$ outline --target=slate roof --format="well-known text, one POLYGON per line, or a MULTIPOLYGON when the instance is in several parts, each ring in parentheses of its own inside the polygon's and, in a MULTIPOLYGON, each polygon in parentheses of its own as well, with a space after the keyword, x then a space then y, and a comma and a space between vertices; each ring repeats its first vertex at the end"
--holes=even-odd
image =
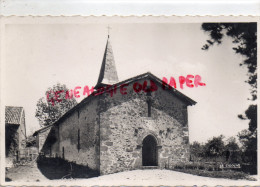
POLYGON ((5 123, 7 124, 11 124, 20 125, 20 122, 23 111, 23 107, 10 106, 6 106, 5 109, 5 123))
MULTIPOLYGON (((95 94, 98 92, 98 88, 103 87, 110 85, 112 90, 115 85, 116 85, 118 90, 119 87, 120 89, 120 85, 124 84, 128 84, 141 79, 145 78, 149 78, 155 80, 159 85, 163 83, 160 79, 151 73, 149 72, 139 75, 120 82, 118 82, 118 77, 117 73, 113 54, 112 47, 109 40, 109 34, 108 37, 102 63, 99 76, 98 81, 95 87, 95 91, 89 96, 84 99, 79 103, 68 111, 58 119, 52 124, 48 126, 42 128, 36 131, 32 136, 36 136, 38 133, 43 131, 55 125, 56 125, 67 116, 74 112, 76 110, 80 107, 88 102, 92 99, 95 98, 95 94)), ((197 103, 195 101, 183 94, 174 88, 170 89, 172 90, 166 89, 165 91, 169 92, 177 97, 186 103, 189 106, 194 105, 197 103)), ((109 88, 105 91, 109 92, 109 88)))
POLYGON ((111 85, 116 83, 119 81, 116 69, 114 57, 112 49, 112 47, 109 40, 109 35, 107 41, 107 42, 105 50, 101 67, 97 84, 96 84, 95 88, 102 87, 106 85, 111 85))
POLYGON ((33 136, 35 136, 39 133, 43 132, 51 128, 52 126, 53 128, 53 124, 46 126, 41 128, 41 129, 38 130, 33 133, 33 136))

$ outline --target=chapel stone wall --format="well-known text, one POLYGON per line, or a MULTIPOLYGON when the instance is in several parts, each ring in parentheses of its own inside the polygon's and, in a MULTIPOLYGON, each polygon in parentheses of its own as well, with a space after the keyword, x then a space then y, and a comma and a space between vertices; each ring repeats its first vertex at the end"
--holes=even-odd
MULTIPOLYGON (((151 117, 148 117, 148 108, 147 101, 149 97, 142 90, 139 94, 133 91, 133 84, 127 85, 127 94, 123 95, 117 89, 117 93, 111 97, 109 96, 105 96, 101 99, 100 128, 100 134, 101 138, 100 147, 100 170, 101 174, 108 174, 128 170, 137 169, 142 167, 142 140, 148 135, 153 135, 157 141, 158 149, 158 166, 161 168, 169 168, 173 167, 175 163, 182 161, 185 162, 189 160, 189 143, 188 134, 187 111, 187 107, 182 100, 173 95, 168 91, 164 91, 158 84, 158 90, 152 93, 150 97, 152 102, 151 113, 151 117)), ((142 84, 142 81, 137 81, 142 84)))
POLYGON ((70 115, 63 120, 59 125, 59 156, 69 161, 73 161, 77 163, 83 165, 88 166, 92 169, 99 170, 99 136, 98 113, 98 100, 94 99, 85 104, 76 110, 70 115))

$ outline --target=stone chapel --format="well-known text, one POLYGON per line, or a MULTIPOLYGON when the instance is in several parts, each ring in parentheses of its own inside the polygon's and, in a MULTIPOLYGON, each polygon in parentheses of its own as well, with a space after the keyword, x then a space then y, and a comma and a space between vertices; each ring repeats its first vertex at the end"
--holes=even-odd
POLYGON ((99 171, 100 175, 109 174, 122 171, 137 169, 148 167, 171 168, 178 162, 188 162, 190 157, 188 119, 188 106, 195 105, 196 102, 175 89, 163 89, 161 80, 149 72, 119 82, 116 69, 112 48, 108 37, 98 80, 94 92, 66 113, 50 127, 46 127, 35 132, 37 139, 37 144, 41 147, 40 151, 46 154, 54 155, 82 165, 86 165, 92 169, 99 171), (151 87, 151 80, 158 89, 155 91, 134 91, 133 87, 136 82, 140 85, 146 84, 147 88, 151 87), (104 88, 102 93, 102 87, 111 88, 114 93, 112 97, 104 88), (46 134, 47 139, 41 142, 42 132, 46 134), (121 94, 120 91, 123 85, 127 94, 121 94), (100 94, 96 94, 99 90, 100 94))

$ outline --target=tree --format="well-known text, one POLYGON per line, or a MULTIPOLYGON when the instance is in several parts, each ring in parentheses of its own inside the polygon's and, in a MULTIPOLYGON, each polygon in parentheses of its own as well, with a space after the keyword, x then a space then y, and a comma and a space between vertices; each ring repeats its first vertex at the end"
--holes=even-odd
POLYGON ((236 139, 234 137, 230 137, 227 141, 226 145, 225 145, 226 161, 228 161, 232 163, 237 163, 241 162, 241 156, 242 152, 240 148, 237 143, 236 139))
POLYGON ((217 157, 222 155, 225 150, 224 141, 223 142, 224 137, 225 136, 221 135, 217 137, 214 137, 207 142, 204 147, 204 151, 206 155, 206 156, 211 157, 217 157))
MULTIPOLYGON (((245 65, 248 69, 248 80, 246 81, 251 87, 251 92, 252 100, 257 100, 257 38, 257 23, 202 23, 202 28, 205 32, 209 33, 211 39, 207 40, 207 44, 202 47, 203 50, 208 50, 210 46, 212 46, 215 44, 221 44, 222 40, 225 35, 232 38, 234 44, 237 44, 233 49, 236 53, 241 55, 245 57, 245 60, 239 64, 240 66, 245 65)), ((257 105, 250 105, 246 111, 245 110, 245 115, 237 115, 241 119, 249 119, 249 129, 238 134, 240 140, 243 144, 244 142, 245 150, 251 157, 251 163, 253 163, 253 166, 257 167, 257 138, 256 134, 257 128, 257 105)))
POLYGON ((210 35, 211 39, 207 40, 207 44, 202 47, 203 50, 208 50, 210 46, 212 46, 215 44, 221 44, 222 40, 225 35, 232 38, 233 42, 237 46, 232 49, 237 53, 243 55, 246 59, 238 65, 243 66, 241 65, 247 66, 248 70, 248 79, 246 82, 251 86, 251 90, 252 100, 255 100, 257 97, 257 71, 256 73, 257 65, 257 23, 203 23, 201 28, 210 35))
POLYGON ((238 136, 240 140, 240 141, 243 145, 243 147, 245 151, 246 161, 255 164, 257 163, 257 105, 250 105, 248 109, 245 111, 245 115, 239 115, 239 118, 245 120, 245 119, 249 119, 249 126, 248 130, 244 130, 239 133, 238 136))
POLYGON ((230 137, 227 141, 227 144, 225 145, 225 149, 231 151, 236 151, 240 149, 237 143, 235 138, 234 137, 230 137))
POLYGON ((241 114, 237 116, 241 119, 244 120, 248 119, 249 121, 250 119, 249 124, 249 130, 252 134, 253 133, 257 130, 257 105, 250 105, 248 109, 245 111, 245 115, 241 115, 241 114))
POLYGON ((40 126, 46 126, 50 125, 56 121, 57 120, 70 109, 77 104, 77 102, 71 93, 71 95, 70 96, 69 91, 69 90, 64 84, 62 85, 58 83, 58 84, 53 86, 52 88, 48 88, 46 92, 45 93, 45 98, 43 97, 38 100, 37 105, 35 116, 39 120, 40 126))
POLYGON ((194 142, 190 145, 190 149, 191 155, 193 158, 193 160, 199 160, 200 157, 201 159, 204 155, 203 149, 203 145, 196 141, 194 142))

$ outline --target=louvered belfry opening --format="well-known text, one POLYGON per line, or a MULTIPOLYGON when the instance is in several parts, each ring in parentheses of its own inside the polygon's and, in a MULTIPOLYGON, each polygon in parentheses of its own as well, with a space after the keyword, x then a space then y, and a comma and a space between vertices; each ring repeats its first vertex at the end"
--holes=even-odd
POLYGON ((149 135, 145 137, 143 141, 142 152, 142 160, 143 166, 157 166, 157 144, 156 139, 151 135, 149 135))

